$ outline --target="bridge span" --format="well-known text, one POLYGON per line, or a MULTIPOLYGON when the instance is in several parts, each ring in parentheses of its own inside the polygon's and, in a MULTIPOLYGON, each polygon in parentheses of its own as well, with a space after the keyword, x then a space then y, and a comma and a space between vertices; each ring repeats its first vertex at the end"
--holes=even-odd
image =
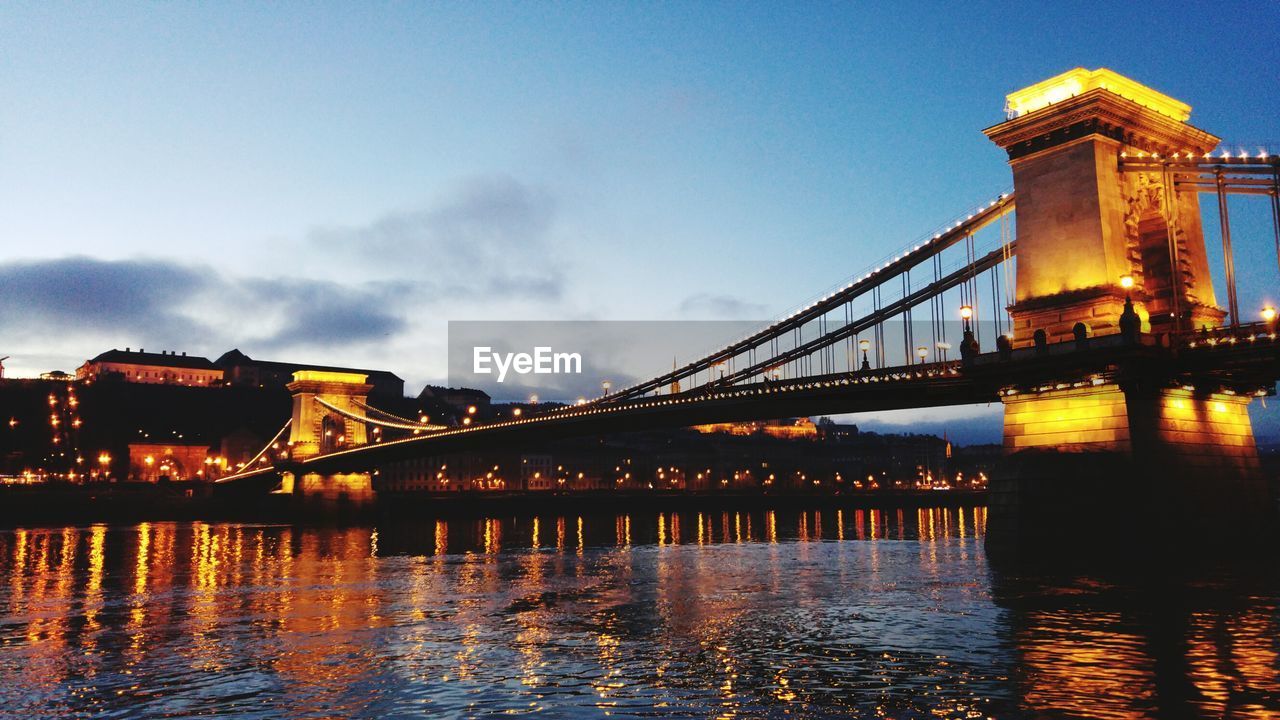
MULTIPOLYGON (((1216 136, 1189 124, 1190 106, 1105 69, 1078 68, 1007 96, 1008 119, 983 132, 1007 153, 1015 187, 892 253, 773 324, 682 367, 575 407, 475 426, 442 428, 393 417, 366 404, 364 377, 299 372, 288 442, 225 482, 236 483, 283 475, 286 489, 323 496, 337 488, 371 495, 370 472, 418 457, 531 445, 559 438, 742 420, 999 402, 1005 409, 1004 448, 1008 457, 1059 457, 1057 464, 1012 464, 1007 477, 994 478, 1020 514, 1031 496, 1047 507, 1080 494, 1062 469, 1089 456, 1091 476, 1168 478, 1167 490, 1265 505, 1265 490, 1247 408, 1252 397, 1272 395, 1280 372, 1274 303, 1255 311, 1240 307, 1235 262, 1241 236, 1233 237, 1227 196, 1257 196, 1269 201, 1277 265, 1280 270, 1280 156, 1266 152, 1231 151, 1216 136), (1219 306, 1201 215, 1201 193, 1216 197, 1226 308, 1219 306), (367 432, 374 426, 411 435, 395 439, 367 432), (964 330, 947 329, 957 314, 964 330)), ((1263 292, 1276 298, 1278 273, 1263 292)))

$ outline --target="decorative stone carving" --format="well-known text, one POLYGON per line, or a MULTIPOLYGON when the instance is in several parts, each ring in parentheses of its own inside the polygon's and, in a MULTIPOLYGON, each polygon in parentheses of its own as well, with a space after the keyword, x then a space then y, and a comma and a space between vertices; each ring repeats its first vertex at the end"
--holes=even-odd
MULTIPOLYGON (((1194 291, 1196 278, 1192 266, 1188 261, 1189 255, 1186 233, 1181 229, 1176 206, 1172 208, 1166 207, 1166 188, 1159 174, 1153 173, 1135 173, 1129 183, 1124 220, 1127 254, 1130 261, 1132 274, 1141 286, 1145 278, 1141 252, 1141 239, 1140 224, 1146 218, 1155 215, 1160 217, 1167 227, 1172 230, 1178 257, 1178 276, 1181 280, 1183 303, 1199 304, 1194 291)), ((1171 277, 1170 288, 1176 287, 1177 282, 1171 277)))

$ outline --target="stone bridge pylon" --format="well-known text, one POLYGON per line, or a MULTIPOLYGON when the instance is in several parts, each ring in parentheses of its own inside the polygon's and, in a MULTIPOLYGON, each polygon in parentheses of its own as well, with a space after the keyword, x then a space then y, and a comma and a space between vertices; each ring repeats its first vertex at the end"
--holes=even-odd
MULTIPOLYGON (((367 441, 367 426, 330 408, 325 404, 359 417, 365 413, 357 404, 365 402, 372 387, 363 374, 301 369, 293 374, 294 380, 286 386, 293 396, 289 444, 292 465, 319 455, 365 445, 367 441)), ((370 472, 357 472, 324 474, 286 470, 282 474, 282 491, 296 496, 302 504, 332 507, 352 506, 359 507, 371 503, 374 498, 370 472)))
MULTIPOLYGON (((1014 348, 1044 347, 1122 333, 1127 322, 1135 344, 1166 348, 1179 333, 1222 326, 1225 312, 1216 305, 1195 185, 1176 183, 1167 164, 1129 162, 1139 158, 1203 158, 1220 143, 1217 137, 1189 124, 1191 106, 1108 70, 1076 69, 1007 95, 1008 119, 984 132, 1009 155, 1016 199, 1016 299, 1011 308, 1014 348)), ((1214 385, 1171 385, 1154 364, 1134 369, 1117 383, 1005 396, 1004 444, 1010 470, 992 489, 992 521, 1014 506, 1022 524, 1037 524, 1032 508, 1081 508, 1080 498, 1098 498, 1104 504, 1118 492, 1134 493, 1143 501, 1166 501, 1185 510, 1220 505, 1238 508, 1265 503, 1265 491, 1247 407, 1251 398, 1214 385)))

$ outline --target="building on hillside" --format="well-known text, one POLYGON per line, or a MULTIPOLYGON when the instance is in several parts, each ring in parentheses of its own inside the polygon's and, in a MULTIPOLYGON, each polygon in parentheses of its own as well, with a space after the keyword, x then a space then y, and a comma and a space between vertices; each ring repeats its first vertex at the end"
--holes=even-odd
POLYGON ((808 418, 744 422, 736 423, 721 423, 695 426, 696 430, 704 434, 723 433, 740 436, 763 435, 784 439, 815 439, 819 436, 817 426, 808 418))
POLYGON ((105 380, 111 379, 134 383, 199 386, 219 385, 223 378, 223 371, 204 357, 189 356, 184 352, 180 354, 175 351, 163 351, 159 353, 149 353, 140 348, 137 352, 127 348, 123 351, 116 349, 107 351, 86 362, 76 370, 76 379, 83 381, 105 380))
MULTIPOLYGON (((211 446, 201 443, 130 443, 128 447, 129 455, 129 480, 146 482, 204 480, 214 472, 212 468, 217 459, 211 456, 211 446)), ((217 465, 217 471, 223 470, 223 466, 217 465)))
POLYGON ((223 354, 213 363, 223 374, 226 384, 233 386, 283 389, 289 383, 293 381, 293 373, 302 370, 310 370, 362 374, 367 376, 367 383, 373 386, 370 395, 379 397, 399 399, 404 397, 404 381, 392 372, 386 371, 257 360, 251 358, 236 348, 223 354))
POLYGON ((434 400, 442 402, 458 410, 460 415, 466 414, 477 415, 482 418, 488 418, 492 398, 482 390, 467 388, 447 388, 439 386, 427 385, 418 396, 418 400, 434 400), (472 407, 476 408, 475 412, 468 412, 472 407))

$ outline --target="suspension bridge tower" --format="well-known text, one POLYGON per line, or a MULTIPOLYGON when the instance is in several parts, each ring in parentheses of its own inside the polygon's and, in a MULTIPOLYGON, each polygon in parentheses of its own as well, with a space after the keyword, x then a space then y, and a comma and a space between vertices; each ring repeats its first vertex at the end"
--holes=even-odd
MULTIPOLYGON (((290 459, 296 463, 316 456, 367 444, 367 426, 352 418, 363 414, 358 405, 365 402, 372 387, 367 381, 367 375, 315 370, 302 370, 294 373, 294 380, 286 386, 293 396, 292 417, 290 428, 290 459)), ((344 505, 365 506, 374 500, 370 472, 321 474, 312 472, 297 473, 286 470, 283 474, 282 490, 293 494, 306 504, 337 507, 344 505)))
MULTIPOLYGON (((1126 171, 1126 159, 1204 157, 1220 139, 1189 124, 1190 106, 1108 70, 1076 69, 1007 95, 1007 120, 984 132, 1007 153, 1015 181, 1017 241, 1016 296, 1011 311, 1014 348, 1038 347, 1051 355, 1054 344, 1127 333, 1137 343, 1162 346, 1179 333, 1222 325, 1225 313, 1216 304, 1207 258, 1196 189, 1175 184, 1169 171, 1126 171)), ((1249 398, 1206 387, 1171 387, 1167 379, 1147 378, 1140 367, 1125 380, 1005 398, 1004 443, 1008 457, 1041 458, 1039 465, 1010 462, 1010 468, 1037 468, 1003 488, 1011 496, 1040 496, 1050 506, 1067 493, 1090 494, 1081 484, 1118 474, 1143 475, 1144 493, 1199 488, 1199 493, 1182 494, 1184 509, 1208 489, 1217 498, 1261 500, 1266 495, 1247 409, 1249 398), (1048 480, 1055 470, 1074 476, 1048 480)), ((1002 501, 1000 491, 993 486, 993 521, 1002 501)), ((1022 506, 1016 511, 1022 524, 1035 521, 1022 506)))

